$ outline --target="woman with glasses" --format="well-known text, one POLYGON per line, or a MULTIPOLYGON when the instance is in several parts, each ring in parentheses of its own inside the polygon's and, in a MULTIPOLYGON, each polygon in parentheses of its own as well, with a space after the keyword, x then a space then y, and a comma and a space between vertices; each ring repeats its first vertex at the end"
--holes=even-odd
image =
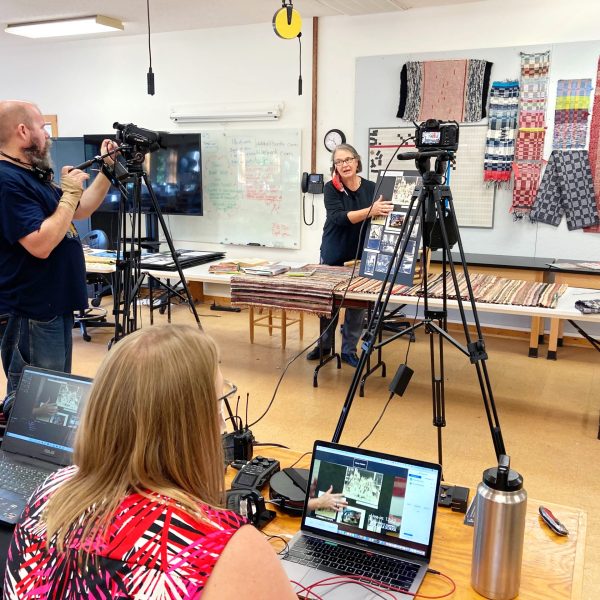
POLYGON ((220 508, 225 497, 219 401, 223 388, 215 343, 197 328, 173 325, 144 328, 127 336, 110 351, 99 368, 76 434, 73 465, 52 474, 30 499, 16 528, 9 551, 3 598, 72 599, 143 598, 147 600, 219 599, 238 598, 292 599, 296 597, 276 555, 262 534, 233 512, 220 508))
MULTIPOLYGON (((332 164, 331 168, 332 180, 325 185, 324 196, 326 215, 321 247, 321 262, 328 265, 341 266, 346 262, 360 257, 364 243, 364 237, 367 227, 360 229, 366 219, 389 214, 393 208, 393 204, 381 196, 375 200, 373 198, 375 187, 374 183, 358 175, 362 169, 361 158, 350 144, 339 144, 332 154, 332 164)), ((343 328, 341 360, 354 367, 358 366, 357 346, 362 330, 364 310, 346 308, 343 328)), ((321 338, 321 344, 323 357, 331 353, 332 339, 336 325, 332 324, 321 338)), ((318 346, 307 355, 307 360, 316 360, 320 358, 320 350, 318 346)), ((323 319, 321 326, 322 330, 329 324, 329 320, 323 319)))

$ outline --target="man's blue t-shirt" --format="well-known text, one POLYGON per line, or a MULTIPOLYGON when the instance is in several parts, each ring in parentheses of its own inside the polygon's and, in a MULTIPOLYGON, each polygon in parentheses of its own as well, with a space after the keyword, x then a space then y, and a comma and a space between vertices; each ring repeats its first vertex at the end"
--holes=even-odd
POLYGON ((20 239, 40 229, 43 221, 54 213, 62 194, 61 190, 49 182, 42 182, 29 170, 5 161, 0 161, 0 312, 43 320, 87 307, 87 291, 85 277, 85 263, 81 243, 73 225, 63 239, 45 260, 33 256, 19 243, 20 239))

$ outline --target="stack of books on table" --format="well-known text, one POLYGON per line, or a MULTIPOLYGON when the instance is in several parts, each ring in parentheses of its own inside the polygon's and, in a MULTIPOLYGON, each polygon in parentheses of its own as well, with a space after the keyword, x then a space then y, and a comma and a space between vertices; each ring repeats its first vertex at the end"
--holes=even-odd
POLYGON ((272 276, 281 274, 286 272, 290 270, 290 266, 285 264, 277 263, 272 263, 256 266, 243 267, 242 270, 245 274, 253 275, 272 276))
POLYGON ((218 274, 237 274, 241 273, 243 268, 252 267, 268 264, 269 261, 262 259, 241 258, 243 259, 232 259, 209 265, 209 273, 218 274))

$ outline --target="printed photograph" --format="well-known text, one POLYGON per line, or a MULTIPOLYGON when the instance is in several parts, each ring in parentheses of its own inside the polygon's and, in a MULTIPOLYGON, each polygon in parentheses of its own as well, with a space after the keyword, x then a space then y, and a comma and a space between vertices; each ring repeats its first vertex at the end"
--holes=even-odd
POLYGON ((349 467, 346 472, 343 493, 346 498, 354 500, 355 503, 374 508, 378 507, 383 479, 383 474, 367 470, 354 467, 349 467))
POLYGON ((379 250, 381 241, 379 238, 369 238, 367 241, 367 248, 370 249, 375 250, 379 250))
POLYGON ((392 257, 392 255, 388 254, 378 254, 377 259, 375 267, 375 271, 379 273, 386 273, 392 257))
POLYGON ((404 222, 407 213, 396 212, 392 212, 389 217, 388 228, 400 229, 404 222))
POLYGON ((397 234, 388 233, 384 233, 382 237, 381 242, 380 250, 383 252, 391 253, 394 251, 396 242, 398 238, 397 234))
POLYGON ((383 225, 375 225, 371 224, 369 232, 369 239, 372 240, 380 240, 383 230, 383 225))
POLYGON ((408 206, 419 179, 419 177, 413 176, 398 176, 395 181, 392 201, 396 204, 404 206, 408 206))
POLYGON ((365 275, 373 275, 375 269, 376 261, 378 254, 374 252, 365 252, 365 256, 364 261, 365 261, 364 272, 365 275))

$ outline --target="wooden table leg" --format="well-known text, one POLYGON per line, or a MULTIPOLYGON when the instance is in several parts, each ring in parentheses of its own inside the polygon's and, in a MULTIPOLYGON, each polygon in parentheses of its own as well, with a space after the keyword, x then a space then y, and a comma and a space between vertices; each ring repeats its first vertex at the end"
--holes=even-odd
POLYGON ((250 305, 249 308, 249 319, 250 339, 250 343, 253 344, 254 342, 254 306, 250 305))
POLYGON ((273 321, 272 318, 272 311, 270 308, 268 311, 268 322, 269 328, 268 326, 269 336, 272 336, 273 327, 272 326, 273 321))
POLYGON ((304 318, 304 314, 303 312, 299 312, 299 337, 302 341, 303 337, 303 332, 304 318))
POLYGON ((287 322, 286 315, 286 311, 282 309, 281 312, 281 345, 282 349, 285 349, 286 345, 287 322))
POLYGON ((559 322, 559 326, 557 343, 558 347, 562 347, 563 346, 564 328, 564 320, 560 320, 559 322))
POLYGON ((549 344, 548 347, 547 359, 552 360, 557 360, 557 353, 558 337, 560 326, 560 322, 561 320, 557 318, 554 318, 550 320, 551 325, 550 330, 549 344))
POLYGON ((532 317, 531 320, 530 346, 529 349, 529 357, 538 357, 538 352, 540 336, 540 332, 542 320, 541 317, 532 317))

